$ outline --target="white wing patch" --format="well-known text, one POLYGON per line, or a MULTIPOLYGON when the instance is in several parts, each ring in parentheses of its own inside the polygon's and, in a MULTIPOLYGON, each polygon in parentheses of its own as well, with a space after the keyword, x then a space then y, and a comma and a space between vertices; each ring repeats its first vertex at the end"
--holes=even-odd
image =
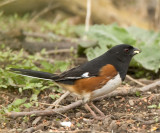
POLYGON ((80 77, 67 77, 63 79, 78 79, 85 78, 89 77, 89 72, 87 72, 83 73, 80 77))
POLYGON ((81 77, 85 78, 89 77, 89 72, 86 72, 82 74, 81 77))
POLYGON ((80 79, 82 77, 65 77, 67 78, 63 78, 66 79, 80 79))

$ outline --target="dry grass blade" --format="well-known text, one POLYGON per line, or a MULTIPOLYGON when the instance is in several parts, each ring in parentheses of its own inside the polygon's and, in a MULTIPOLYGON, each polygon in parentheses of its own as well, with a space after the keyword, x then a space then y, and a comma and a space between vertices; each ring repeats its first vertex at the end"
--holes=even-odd
POLYGON ((146 85, 142 83, 128 75, 126 75, 126 79, 127 78, 132 81, 141 86, 145 86, 146 85))

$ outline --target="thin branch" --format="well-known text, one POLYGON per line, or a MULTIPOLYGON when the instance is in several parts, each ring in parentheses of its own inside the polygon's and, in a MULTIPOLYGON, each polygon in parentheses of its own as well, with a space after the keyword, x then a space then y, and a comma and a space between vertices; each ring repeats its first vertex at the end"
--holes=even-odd
POLYGON ((155 12, 155 22, 156 28, 160 28, 160 0, 157 0, 157 2, 155 12))
POLYGON ((88 32, 90 23, 91 11, 91 0, 87 0, 87 11, 85 23, 85 31, 88 32))
MULTIPOLYGON (((66 112, 66 111, 74 108, 79 106, 83 104, 83 102, 84 101, 80 100, 78 101, 77 101, 73 103, 63 107, 55 109, 51 110, 53 109, 42 110, 44 111, 39 111, 23 112, 10 112, 6 114, 9 117, 15 118, 16 117, 28 116, 33 115, 38 116, 53 115, 57 113, 62 113, 66 112)), ((135 94, 136 91, 140 91, 142 92, 147 91, 151 89, 155 88, 155 87, 160 85, 160 81, 157 81, 157 82, 147 85, 141 88, 136 88, 132 89, 132 88, 127 90, 123 89, 125 90, 116 90, 104 96, 97 98, 93 99, 93 101, 101 100, 103 98, 107 97, 111 97, 119 95, 122 95, 135 94)))
POLYGON ((155 82, 145 86, 141 88, 140 87, 140 91, 144 92, 147 91, 152 88, 157 87, 155 86, 160 86, 160 80, 159 80, 155 82))
POLYGON ((5 1, 0 4, 0 7, 4 6, 13 2, 18 1, 16 0, 7 0, 9 1, 5 1))
POLYGON ((57 35, 53 33, 47 33, 47 34, 32 32, 33 33, 29 32, 23 32, 23 35, 29 37, 41 38, 47 40, 54 39, 52 40, 63 41, 72 41, 70 42, 74 41, 72 42, 78 42, 82 40, 80 39, 75 38, 60 36, 61 35, 57 35))
POLYGON ((50 109, 54 107, 54 106, 58 106, 60 102, 70 94, 70 92, 68 91, 66 92, 58 99, 54 102, 52 106, 49 107, 50 109))
POLYGON ((145 86, 146 85, 142 83, 128 75, 126 75, 126 79, 127 78, 132 81, 136 83, 141 86, 145 86))
POLYGON ((45 8, 41 11, 35 16, 32 18, 30 22, 32 22, 39 18, 41 16, 45 14, 51 10, 52 10, 60 6, 59 4, 55 5, 51 4, 54 2, 52 1, 51 1, 46 8, 45 8))
MULTIPOLYGON (((59 103, 66 97, 71 93, 68 91, 66 92, 58 99, 45 110, 50 109, 51 109, 56 106, 58 106, 59 103)), ((32 125, 36 125, 41 119, 43 117, 40 116, 36 118, 32 123, 32 125)), ((62 115, 62 114, 61 113, 61 115, 62 115)), ((65 115, 65 117, 66 117, 66 116, 65 115)))
POLYGON ((40 116, 53 115, 58 113, 56 112, 61 113, 63 113, 67 111, 68 110, 72 109, 81 105, 82 105, 83 101, 82 103, 82 100, 78 100, 80 101, 77 101, 73 103, 63 107, 55 109, 51 110, 53 109, 50 109, 39 111, 23 112, 10 112, 6 114, 8 117, 16 118, 17 117, 30 116, 31 115, 40 116))
POLYGON ((43 105, 49 106, 53 106, 53 104, 44 103, 35 101, 34 103, 37 103, 43 105))
POLYGON ((45 54, 50 55, 51 54, 64 53, 69 53, 73 51, 70 49, 57 49, 55 50, 50 50, 45 52, 45 54))
POLYGON ((149 121, 145 120, 142 120, 142 119, 138 117, 136 117, 132 118, 138 121, 143 123, 144 124, 148 125, 158 123, 160 122, 160 118, 159 117, 154 119, 155 120, 147 120, 149 121))
POLYGON ((52 122, 46 122, 44 123, 43 123, 35 127, 31 127, 27 129, 24 130, 23 133, 31 133, 38 130, 43 129, 43 128, 52 124, 52 122))
MULTIPOLYGON (((65 37, 57 35, 53 34, 55 33, 50 33, 46 34, 38 33, 34 32, 34 33, 27 32, 23 32, 23 35, 30 37, 41 38, 49 40, 49 39, 60 40, 64 40, 68 41, 72 39, 65 37)), ((75 37, 74 39, 76 39, 75 37)))

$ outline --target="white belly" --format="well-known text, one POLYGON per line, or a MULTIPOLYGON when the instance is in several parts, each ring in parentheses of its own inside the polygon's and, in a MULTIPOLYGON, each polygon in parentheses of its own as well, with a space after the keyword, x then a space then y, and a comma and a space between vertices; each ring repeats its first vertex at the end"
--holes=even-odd
POLYGON ((92 96, 90 97, 94 98, 97 97, 102 96, 115 90, 122 82, 120 75, 118 73, 118 75, 114 77, 114 79, 108 81, 103 87, 96 90, 92 92, 92 96))

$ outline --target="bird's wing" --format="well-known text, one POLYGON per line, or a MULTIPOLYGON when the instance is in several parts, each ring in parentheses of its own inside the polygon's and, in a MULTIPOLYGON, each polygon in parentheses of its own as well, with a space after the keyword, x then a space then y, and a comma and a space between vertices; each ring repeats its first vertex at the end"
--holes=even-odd
POLYGON ((92 66, 91 68, 91 66, 87 64, 88 65, 83 65, 76 67, 64 72, 58 76, 60 77, 54 81, 60 82, 64 82, 68 83, 69 82, 73 82, 78 79, 88 78, 91 77, 98 76, 100 67, 96 67, 92 66))
POLYGON ((59 75, 60 79, 79 79, 91 77, 99 75, 98 74, 98 72, 87 69, 83 69, 83 68, 79 66, 74 68, 73 68, 67 71, 66 71, 59 75))

